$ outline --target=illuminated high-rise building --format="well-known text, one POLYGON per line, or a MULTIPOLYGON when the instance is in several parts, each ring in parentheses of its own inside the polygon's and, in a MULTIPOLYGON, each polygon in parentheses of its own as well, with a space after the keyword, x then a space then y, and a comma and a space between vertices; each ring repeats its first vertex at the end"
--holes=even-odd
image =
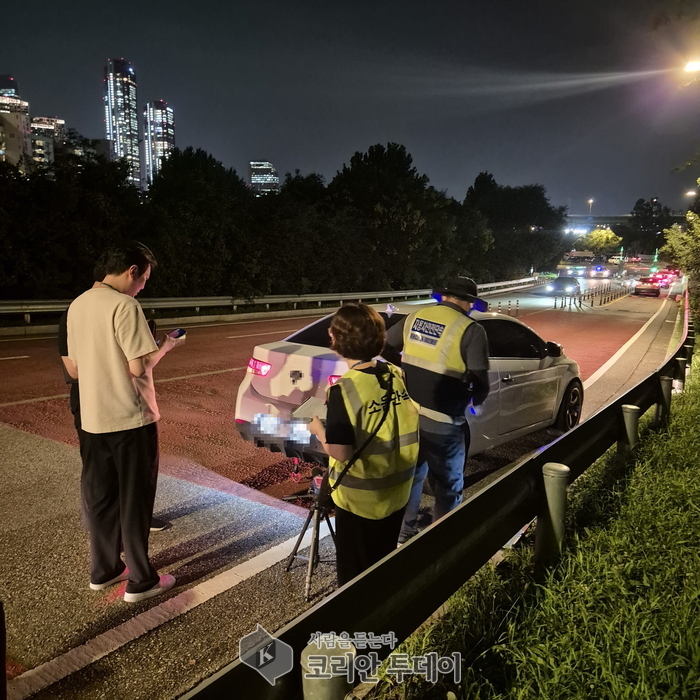
POLYGON ((62 148, 65 142, 65 121, 54 117, 31 117, 31 124, 32 158, 36 164, 45 166, 54 162, 56 150, 62 148))
POLYGON ((53 139, 56 145, 60 146, 65 142, 66 134, 65 120, 54 117, 31 117, 31 124, 32 134, 49 137, 53 139))
POLYGON ((141 177, 138 122, 137 93, 137 83, 133 68, 129 62, 122 59, 109 59, 105 71, 104 103, 105 111, 105 122, 107 139, 111 142, 111 157, 125 159, 129 167, 129 181, 138 188, 142 188, 141 177))
POLYGON ((17 166, 22 172, 26 172, 30 169, 32 158, 32 146, 28 102, 20 99, 16 82, 10 75, 1 75, 0 80, 0 161, 5 161, 17 166))
POLYGON ((144 125, 144 165, 146 185, 150 185, 161 167, 163 158, 167 156, 175 146, 174 119, 173 109, 164 100, 155 100, 147 104, 143 109, 144 125))
POLYGON ((272 193, 278 193, 280 188, 279 183, 279 176, 271 162, 257 161, 250 161, 250 185, 257 196, 272 193))

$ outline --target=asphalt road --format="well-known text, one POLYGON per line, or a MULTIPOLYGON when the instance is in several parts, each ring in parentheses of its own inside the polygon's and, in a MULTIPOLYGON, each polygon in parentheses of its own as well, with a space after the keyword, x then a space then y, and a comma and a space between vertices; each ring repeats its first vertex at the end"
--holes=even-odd
MULTIPOLYGON (((309 607, 303 600, 303 563, 284 571, 284 557, 303 521, 304 510, 279 500, 279 496, 300 490, 290 479, 291 464, 239 440, 233 424, 234 395, 256 344, 280 339, 309 322, 308 318, 191 327, 185 344, 168 355, 155 371, 160 405, 162 462, 155 514, 172 521, 173 528, 151 536, 151 551, 158 570, 176 574, 179 584, 168 597, 130 606, 121 600, 123 585, 98 593, 87 590, 87 540, 79 521, 79 458, 54 338, 0 341, 0 450, 5 487, 0 493, 0 596, 6 607, 11 698, 175 698, 236 657, 238 640, 259 622, 272 632, 309 607)), ((591 413, 664 361, 679 305, 665 298, 625 297, 605 306, 553 310, 553 299, 525 291, 490 298, 492 305, 508 308, 548 340, 560 342, 581 367, 586 386, 585 413, 591 413), (605 364, 623 348, 624 352, 607 369, 605 364)), ((540 432, 492 451, 467 465, 471 483, 556 437, 556 431, 540 432)), ((334 565, 328 562, 314 578, 312 604, 334 589, 334 565)), ((583 285, 602 286, 606 281, 590 280, 583 285)))

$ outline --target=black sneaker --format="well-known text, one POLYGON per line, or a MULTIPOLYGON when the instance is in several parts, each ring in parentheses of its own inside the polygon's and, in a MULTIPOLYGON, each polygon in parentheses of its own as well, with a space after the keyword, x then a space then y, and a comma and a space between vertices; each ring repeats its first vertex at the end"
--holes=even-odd
POLYGON ((162 519, 155 518, 157 517, 152 517, 150 529, 151 533, 152 532, 162 531, 169 528, 172 524, 162 519))

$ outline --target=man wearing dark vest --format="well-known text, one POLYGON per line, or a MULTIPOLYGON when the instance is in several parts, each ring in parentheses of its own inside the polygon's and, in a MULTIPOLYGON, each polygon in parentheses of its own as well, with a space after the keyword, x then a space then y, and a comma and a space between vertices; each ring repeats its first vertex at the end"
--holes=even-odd
POLYGON ((387 342, 391 362, 398 358, 390 352, 403 350, 401 365, 405 373, 408 394, 419 405, 420 423, 420 447, 414 480, 399 539, 401 544, 417 533, 417 517, 425 478, 430 471, 436 498, 433 514, 433 522, 461 504, 464 481, 464 466, 469 446, 469 430, 465 415, 470 406, 479 407, 489 393, 488 369, 489 365, 487 339, 483 327, 468 317, 478 293, 476 283, 467 277, 455 277, 445 287, 434 290, 442 297, 438 305, 427 307, 407 316, 403 324, 397 324, 389 330, 387 342))

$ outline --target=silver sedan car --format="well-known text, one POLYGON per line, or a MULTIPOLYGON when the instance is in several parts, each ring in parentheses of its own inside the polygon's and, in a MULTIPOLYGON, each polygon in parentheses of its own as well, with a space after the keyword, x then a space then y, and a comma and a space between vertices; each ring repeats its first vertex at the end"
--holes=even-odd
MULTIPOLYGON (((470 455, 479 453, 518 437, 552 425, 563 431, 574 428, 580 420, 583 398, 583 387, 577 363, 565 356, 559 343, 545 341, 524 323, 500 314, 471 311, 471 317, 483 326, 488 337, 490 352, 490 393, 479 416, 466 413, 471 433, 470 455)), ((260 345, 255 348, 237 395, 235 414, 236 427, 242 436, 260 446, 308 461, 325 461, 325 452, 305 428, 305 423, 313 412, 323 417, 323 405, 328 387, 347 371, 347 365, 329 347, 328 329, 333 315, 329 315, 294 333, 284 340, 260 345)), ((406 315, 433 301, 420 301, 377 307, 389 327, 403 320, 406 315)))

